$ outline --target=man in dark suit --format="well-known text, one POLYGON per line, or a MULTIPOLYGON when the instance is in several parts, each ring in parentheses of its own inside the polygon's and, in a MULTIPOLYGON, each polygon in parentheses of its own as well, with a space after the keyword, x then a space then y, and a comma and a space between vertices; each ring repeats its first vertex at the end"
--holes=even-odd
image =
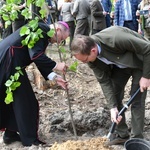
POLYGON ((64 22, 56 22, 56 32, 53 37, 50 38, 46 33, 51 30, 48 25, 44 23, 40 22, 39 27, 42 31, 42 38, 39 39, 32 48, 28 48, 25 44, 23 47, 22 42, 26 37, 24 36, 20 36, 20 29, 19 29, 0 42, 0 130, 4 129, 5 131, 3 138, 4 144, 9 144, 16 141, 21 141, 24 146, 28 146, 35 145, 44 144, 44 142, 40 141, 38 135, 39 106, 36 98, 25 70, 26 66, 34 62, 44 78, 47 80, 51 80, 55 79, 55 82, 63 88, 66 89, 67 87, 67 83, 62 77, 57 75, 54 71, 55 69, 60 71, 65 72, 66 67, 65 63, 57 63, 45 55, 45 51, 49 43, 49 42, 54 43, 57 41, 59 43, 64 40, 69 36, 69 29, 68 25, 64 22), (21 67, 21 70, 23 73, 18 80, 21 84, 13 93, 13 100, 10 104, 6 104, 5 101, 6 93, 6 89, 5 82, 9 80, 14 73, 16 73, 16 67, 21 67))
POLYGON ((90 5, 91 11, 91 30, 92 30, 91 34, 94 34, 104 29, 105 27, 106 29, 106 22, 105 17, 107 13, 108 12, 103 11, 102 5, 101 4, 99 0, 93 0, 90 5))
POLYGON ((105 19, 106 19, 106 26, 109 27, 111 26, 111 20, 110 15, 112 8, 112 4, 111 0, 100 0, 102 5, 105 12, 107 12, 105 19))
POLYGON ((90 5, 89 0, 75 0, 73 5, 72 14, 75 17, 76 21, 76 25, 74 35, 80 34, 85 35, 89 35, 89 29, 90 31, 89 26, 89 16, 91 12, 90 11, 90 5))
POLYGON ((110 108, 111 116, 111 120, 117 123, 116 131, 117 135, 107 144, 113 145, 111 144, 123 144, 129 137, 128 128, 125 119, 125 115, 119 116, 117 119, 117 115, 123 106, 122 102, 124 95, 125 85, 132 76, 132 82, 130 94, 132 95, 136 90, 140 87, 141 92, 138 93, 133 102, 131 108, 132 119, 131 122, 131 138, 143 138, 144 117, 145 113, 145 101, 147 89, 150 85, 150 42, 141 35, 127 28, 123 27, 116 26, 112 26, 101 31, 100 32, 89 37, 80 35, 75 37, 72 43, 71 49, 72 53, 77 59, 85 63, 89 64, 102 88, 104 94, 108 102, 110 108))

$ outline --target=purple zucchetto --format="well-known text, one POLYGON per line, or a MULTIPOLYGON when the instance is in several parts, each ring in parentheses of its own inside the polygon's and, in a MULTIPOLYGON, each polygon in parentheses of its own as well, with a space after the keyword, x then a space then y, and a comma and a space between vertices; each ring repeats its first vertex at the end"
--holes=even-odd
POLYGON ((64 26, 68 29, 69 29, 69 27, 67 23, 62 21, 58 21, 58 23, 62 24, 64 26))

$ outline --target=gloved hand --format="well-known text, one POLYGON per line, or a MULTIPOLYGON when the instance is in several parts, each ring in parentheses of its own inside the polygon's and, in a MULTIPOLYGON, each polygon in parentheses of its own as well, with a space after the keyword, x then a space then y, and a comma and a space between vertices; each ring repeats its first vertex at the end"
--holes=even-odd
POLYGON ((119 124, 120 120, 121 122, 122 116, 118 116, 119 111, 118 111, 117 107, 110 109, 111 116, 111 120, 112 122, 116 122, 116 124, 119 124))

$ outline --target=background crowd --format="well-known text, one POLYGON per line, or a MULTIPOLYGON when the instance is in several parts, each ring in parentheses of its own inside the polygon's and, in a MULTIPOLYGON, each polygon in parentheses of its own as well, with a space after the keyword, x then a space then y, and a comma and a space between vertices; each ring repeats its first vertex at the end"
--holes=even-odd
MULTIPOLYGON (((46 23, 50 25, 51 24, 58 21, 64 21, 69 24, 70 30, 70 39, 69 48, 70 46, 74 36, 78 34, 87 35, 95 34, 96 33, 108 27, 116 25, 119 26, 123 26, 133 30, 143 35, 148 38, 150 38, 149 22, 149 10, 150 6, 149 4, 149 0, 94 0, 45 0, 46 5, 48 13, 47 14, 45 18, 46 18, 46 23)), ((0 33, 2 40, 23 25, 27 23, 27 19, 26 21, 22 16, 23 15, 19 15, 18 19, 13 22, 6 30, 4 27, 4 21, 1 17, 0 24, 0 33)), ((22 0, 21 4, 18 9, 23 10, 25 6, 25 0, 22 0)), ((1 8, 4 3, 5 5, 5 0, 1 0, 0 2, 0 6, 1 8)))

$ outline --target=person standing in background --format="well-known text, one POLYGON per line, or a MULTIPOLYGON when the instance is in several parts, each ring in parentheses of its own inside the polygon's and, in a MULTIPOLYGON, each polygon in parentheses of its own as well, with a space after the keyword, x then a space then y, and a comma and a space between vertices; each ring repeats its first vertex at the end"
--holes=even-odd
POLYGON ((70 48, 72 40, 73 40, 75 28, 75 20, 71 12, 72 12, 73 5, 72 0, 64 0, 64 3, 63 3, 61 11, 62 15, 62 20, 68 24, 70 29, 70 35, 69 48, 70 48))
POLYGON ((137 32, 138 30, 138 23, 137 19, 136 12, 138 9, 138 7, 139 1, 135 0, 117 0, 115 4, 115 10, 114 23, 115 27, 116 25, 126 27, 137 32))
POLYGON ((52 8, 52 0, 46 0, 48 7, 48 11, 49 9, 47 19, 47 24, 50 25, 51 23, 51 16, 50 11, 52 8))
POLYGON ((111 26, 110 19, 110 15, 112 8, 112 4, 110 0, 100 0, 103 8, 106 13, 107 11, 106 17, 105 15, 106 22, 106 26, 109 27, 111 26))
POLYGON ((102 5, 101 4, 99 0, 93 0, 90 5, 91 11, 91 34, 94 34, 104 29, 105 27, 106 29, 106 22, 105 17, 107 13, 108 12, 103 11, 102 5))
POLYGON ((58 0, 57 5, 58 12, 59 16, 59 21, 62 21, 62 16, 61 12, 62 6, 64 2, 64 0, 58 0))
POLYGON ((142 30, 143 32, 144 30, 144 37, 148 38, 150 41, 150 0, 142 0, 140 4, 139 12, 138 10, 137 13, 138 17, 139 15, 139 20, 138 33, 143 34, 142 30))
POLYGON ((90 29, 89 25, 89 21, 88 18, 91 13, 89 0, 75 0, 73 7, 72 15, 76 18, 76 26, 74 36, 78 34, 87 35, 89 35, 90 29))

